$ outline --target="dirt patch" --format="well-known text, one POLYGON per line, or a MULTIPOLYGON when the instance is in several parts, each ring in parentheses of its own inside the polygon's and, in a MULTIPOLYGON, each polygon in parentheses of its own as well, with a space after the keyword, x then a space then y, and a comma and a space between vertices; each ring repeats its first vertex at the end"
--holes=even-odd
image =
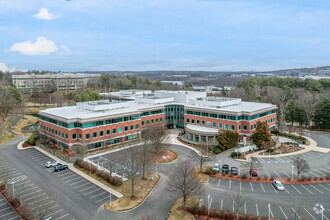
POLYGON ((170 150, 162 149, 160 150, 159 150, 157 154, 151 153, 150 153, 149 157, 152 158, 151 161, 154 162, 164 163, 172 161, 176 159, 177 159, 178 155, 174 152, 170 150))
POLYGON ((207 183, 209 179, 210 176, 204 172, 207 172, 205 171, 212 169, 212 167, 210 166, 203 166, 202 169, 202 173, 200 173, 200 168, 199 166, 195 168, 192 173, 192 177, 197 181, 203 183, 207 183))
POLYGON ((326 183, 330 182, 330 177, 322 177, 304 178, 306 177, 298 178, 292 178, 294 179, 288 178, 278 178, 258 177, 243 176, 233 175, 228 175, 216 174, 212 174, 214 175, 209 175, 216 178, 232 180, 237 181, 254 182, 267 183, 271 183, 274 181, 272 180, 277 180, 281 181, 282 184, 305 184, 322 183, 326 183))

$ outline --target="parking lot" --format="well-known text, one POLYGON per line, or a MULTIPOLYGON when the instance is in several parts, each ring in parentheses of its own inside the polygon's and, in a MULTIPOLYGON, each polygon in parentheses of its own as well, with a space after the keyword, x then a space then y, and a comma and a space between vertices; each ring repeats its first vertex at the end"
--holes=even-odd
MULTIPOLYGON (((37 212, 41 215, 45 217, 52 217, 52 219, 72 219, 72 216, 62 208, 60 207, 58 203, 51 198, 51 192, 47 192, 42 190, 33 183, 24 175, 19 171, 0 154, 0 175, 2 179, 6 179, 7 183, 13 187, 14 187, 14 193, 20 197, 28 204, 32 211, 37 212)), ((8 219, 7 217, 4 219, 8 219)))
MULTIPOLYGON (((271 158, 263 157, 258 157, 250 158, 256 163, 272 164, 285 163, 292 163, 294 158, 297 156, 285 156, 283 157, 275 157, 271 158)), ((323 157, 327 156, 327 154, 315 151, 311 151, 301 154, 299 154, 301 157, 307 160, 311 160, 318 159, 321 157, 323 157)), ((264 154, 267 155, 267 153, 264 154)))
MULTIPOLYGON (((62 182, 67 187, 73 188, 76 192, 78 194, 86 200, 98 206, 101 206, 110 201, 110 194, 106 191, 94 184, 72 171, 68 169, 63 171, 55 172, 53 167, 49 168, 46 168, 45 165, 47 161, 51 161, 52 159, 38 151, 34 149, 30 149, 28 150, 24 150, 23 153, 30 158, 37 162, 37 165, 44 168, 45 172, 49 172, 53 176, 62 182)), ((118 198, 114 197, 116 196, 111 195, 112 201, 118 198)))
POLYGON ((10 205, 8 203, 1 193, 0 194, 0 220, 9 220, 20 219, 20 218, 10 205))
MULTIPOLYGON (((270 197, 264 201, 266 202, 254 201, 252 199, 247 201, 242 208, 240 212, 241 214, 247 213, 255 215, 268 215, 268 203, 271 203, 271 212, 272 218, 285 219, 294 219, 293 215, 295 207, 293 203, 291 206, 281 204, 281 201, 287 201, 293 198, 297 198, 313 196, 317 199, 321 197, 326 199, 325 207, 329 207, 329 200, 327 199, 330 195, 330 183, 312 184, 284 184, 285 190, 281 191, 276 190, 270 183, 262 183, 244 182, 227 180, 215 178, 210 178, 208 184, 210 184, 212 189, 211 197, 213 197, 212 208, 220 208, 226 210, 233 210, 233 205, 230 199, 219 196, 221 193, 214 193, 214 191, 219 190, 230 193, 231 192, 236 192, 240 190, 247 195, 257 194, 256 198, 270 197)), ((318 217, 311 206, 305 204, 301 206, 302 210, 296 210, 299 215, 301 215, 300 218, 313 219, 321 219, 320 214, 318 217)), ((207 197, 205 197, 203 201, 204 205, 207 205, 207 197)), ((324 214, 329 216, 330 214, 329 209, 327 209, 324 214)))

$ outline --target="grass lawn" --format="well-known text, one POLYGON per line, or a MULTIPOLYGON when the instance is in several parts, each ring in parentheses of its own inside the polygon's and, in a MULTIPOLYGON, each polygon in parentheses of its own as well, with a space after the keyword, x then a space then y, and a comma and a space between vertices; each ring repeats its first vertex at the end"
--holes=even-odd
POLYGON ((18 121, 16 125, 12 127, 12 131, 18 134, 22 134, 21 135, 24 133, 20 130, 23 128, 34 124, 39 120, 37 117, 29 115, 25 115, 24 119, 22 118, 18 121))
MULTIPOLYGON (((194 216, 190 213, 183 210, 179 209, 179 207, 183 206, 183 198, 179 198, 174 204, 170 210, 169 216, 169 220, 178 220, 176 219, 185 220, 190 220, 194 219, 194 216)), ((196 196, 192 196, 194 197, 190 197, 187 201, 187 207, 198 205, 200 199, 196 196)))
MULTIPOLYGON (((6 131, 6 132, 5 136, 0 139, 0 145, 10 141, 16 138, 18 138, 18 136, 16 136, 6 131)), ((4 128, 7 129, 7 127, 4 128)))
POLYGON ((160 177, 159 176, 155 177, 155 174, 146 174, 146 180, 142 180, 140 176, 136 178, 135 183, 135 198, 131 200, 131 182, 130 180, 124 181, 122 185, 118 187, 113 188, 124 195, 120 198, 111 203, 111 206, 108 204, 105 205, 105 209, 106 208, 113 211, 120 211, 129 210, 141 204, 151 191, 157 183, 159 181, 160 177), (151 176, 154 176, 154 180, 152 182, 151 180, 151 176))
POLYGON ((173 161, 177 159, 178 158, 178 154, 175 152, 171 150, 167 150, 175 154, 175 157, 170 160, 166 161, 162 161, 158 163, 168 163, 173 161))
MULTIPOLYGON (((200 167, 198 167, 200 166, 196 167, 192 173, 192 177, 197 181, 203 183, 207 183, 209 179, 210 176, 206 174, 198 172, 200 171, 200 167)), ((208 167, 212 167, 210 166, 203 166, 202 171, 204 172, 208 167)))
POLYGON ((155 178, 155 174, 147 174, 146 176, 146 180, 142 180, 140 175, 137 177, 135 181, 135 198, 131 200, 131 182, 130 180, 124 181, 122 185, 120 186, 115 186, 108 183, 108 182, 94 174, 91 174, 87 171, 77 166, 74 167, 76 168, 95 179, 109 187, 123 194, 123 197, 120 198, 112 202, 110 207, 108 203, 107 205, 106 203, 105 208, 106 208, 113 211, 122 211, 131 209, 137 206, 143 202, 150 192, 158 182, 160 178, 159 176, 155 178), (154 176, 154 180, 152 182, 151 180, 151 176, 154 176))

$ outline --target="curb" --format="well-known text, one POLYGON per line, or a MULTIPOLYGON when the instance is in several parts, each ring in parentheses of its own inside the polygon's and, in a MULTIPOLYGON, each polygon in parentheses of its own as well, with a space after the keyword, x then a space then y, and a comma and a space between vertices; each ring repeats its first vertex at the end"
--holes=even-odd
POLYGON ((158 185, 162 177, 160 176, 162 175, 156 174, 160 177, 157 183, 153 188, 146 196, 142 202, 138 205, 132 208, 132 209, 120 211, 115 211, 104 208, 108 211, 109 211, 117 213, 123 213, 131 211, 137 208, 143 204, 149 196, 154 190, 158 185))

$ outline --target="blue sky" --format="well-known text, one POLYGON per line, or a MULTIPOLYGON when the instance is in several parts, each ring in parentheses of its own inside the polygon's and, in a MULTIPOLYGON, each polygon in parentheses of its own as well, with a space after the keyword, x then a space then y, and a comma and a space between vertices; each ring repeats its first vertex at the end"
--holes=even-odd
POLYGON ((303 0, 249 1, 231 0, 73 0, 0 0, 0 69, 6 70, 19 69, 46 69, 55 71, 114 70, 207 70, 211 71, 264 70, 298 67, 308 67, 330 65, 330 1, 320 0, 315 1, 303 0))

